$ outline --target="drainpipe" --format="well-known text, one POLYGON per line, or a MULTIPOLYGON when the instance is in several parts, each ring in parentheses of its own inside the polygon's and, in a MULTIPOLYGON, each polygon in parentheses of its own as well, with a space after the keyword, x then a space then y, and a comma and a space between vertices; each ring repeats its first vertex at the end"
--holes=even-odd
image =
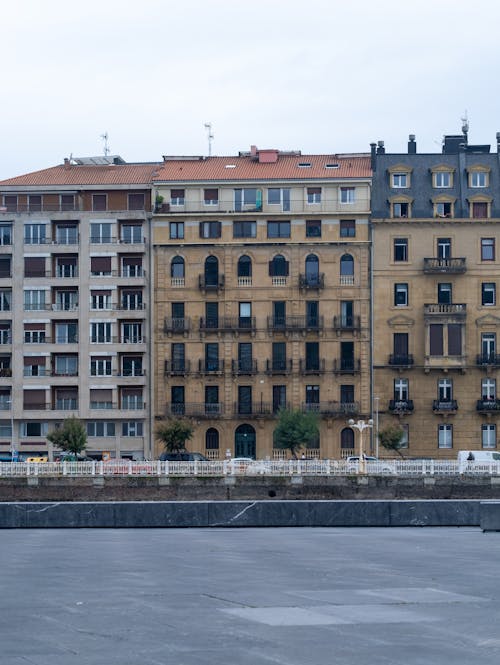
POLYGON ((148 323, 148 374, 146 383, 148 387, 147 391, 148 405, 146 416, 148 421, 148 428, 146 448, 147 450, 147 456, 150 460, 154 460, 154 400, 155 396, 154 389, 154 362, 153 362, 155 342, 153 338, 154 324, 154 303, 153 299, 154 289, 153 254, 153 233, 152 216, 147 216, 148 237, 147 241, 148 265, 148 284, 147 288, 148 296, 148 309, 147 313, 148 323))

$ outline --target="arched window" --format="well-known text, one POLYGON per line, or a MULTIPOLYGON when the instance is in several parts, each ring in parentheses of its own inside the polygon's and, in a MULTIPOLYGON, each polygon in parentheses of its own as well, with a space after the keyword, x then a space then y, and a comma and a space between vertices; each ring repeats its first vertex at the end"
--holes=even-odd
POLYGON ((344 428, 341 432, 341 450, 345 450, 354 451, 354 431, 350 428, 344 428))
POLYGON ((340 263, 340 276, 354 276, 354 260, 352 256, 348 254, 344 254, 341 258, 340 263))
POLYGON ((172 259, 171 264, 171 278, 185 278, 185 263, 182 257, 177 256, 172 259))
POLYGON ((269 275, 273 277, 284 277, 288 276, 289 272, 289 263, 283 255, 277 254, 269 263, 269 275))
POLYGON ((311 254, 306 257, 305 264, 306 283, 310 286, 314 285, 319 283, 319 258, 315 255, 311 254))
POLYGON ((245 255, 240 257, 238 261, 237 272, 238 277, 252 277, 252 263, 251 258, 245 255))
POLYGON ((218 286, 218 258, 212 255, 206 258, 205 265, 204 273, 205 281, 205 286, 218 286))
POLYGON ((214 428, 210 428, 206 430, 205 441, 205 446, 206 450, 219 450, 219 432, 214 428))

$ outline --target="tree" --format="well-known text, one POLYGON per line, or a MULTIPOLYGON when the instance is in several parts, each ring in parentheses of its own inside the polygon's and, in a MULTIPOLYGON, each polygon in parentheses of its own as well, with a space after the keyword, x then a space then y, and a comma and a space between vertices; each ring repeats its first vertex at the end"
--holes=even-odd
POLYGON ((319 434, 318 421, 317 414, 310 412, 304 413, 298 410, 280 410, 278 416, 279 420, 273 434, 274 448, 289 449, 294 459, 297 459, 297 451, 306 446, 318 438, 319 434))
POLYGON ((404 455, 400 452, 403 445, 404 430, 398 425, 389 425, 386 428, 379 430, 378 434, 380 445, 387 449, 398 453, 404 459, 404 455))
POLYGON ((194 425, 190 420, 179 418, 169 418, 157 426, 155 434, 157 439, 162 442, 166 452, 173 453, 179 453, 186 450, 186 442, 192 438, 194 430, 194 425))
POLYGON ((85 428, 81 421, 75 417, 71 417, 66 419, 60 427, 51 431, 47 435, 47 439, 52 442, 54 446, 70 453, 76 456, 85 450, 87 443, 87 436, 85 428))

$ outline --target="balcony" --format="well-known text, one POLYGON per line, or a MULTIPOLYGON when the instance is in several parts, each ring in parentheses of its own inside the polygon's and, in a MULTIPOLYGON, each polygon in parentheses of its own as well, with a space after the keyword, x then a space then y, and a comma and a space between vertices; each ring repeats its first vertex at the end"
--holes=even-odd
POLYGON ((346 332, 361 331, 361 317, 352 315, 350 316, 333 316, 333 329, 337 331, 348 331, 346 332))
POLYGON ((476 409, 478 413, 484 414, 499 413, 500 411, 500 400, 493 398, 484 398, 476 401, 476 409))
POLYGON ((339 417, 344 418, 359 414, 360 410, 358 402, 341 402, 332 401, 328 402, 319 402, 315 403, 305 402, 301 403, 301 410, 306 413, 316 413, 321 416, 330 417, 339 417))
POLYGON ((324 289, 324 273, 320 273, 316 275, 299 274, 299 289, 314 289, 318 290, 320 289, 324 289))
POLYGON ((301 374, 306 375, 317 375, 325 373, 325 359, 316 359, 313 361, 305 359, 300 359, 299 364, 299 369, 301 374))
POLYGON ((458 405, 457 400, 433 400, 432 409, 434 413, 449 414, 454 414, 458 409, 458 405))
POLYGON ((224 369, 224 360, 220 360, 210 361, 200 359, 198 365, 198 373, 205 375, 219 375, 223 373, 224 369))
POLYGON ((12 368, 8 367, 0 367, 0 378, 3 378, 12 377, 12 368))
POLYGON ((284 316, 282 317, 268 316, 267 321, 267 326, 269 331, 276 332, 303 331, 310 331, 315 332, 323 329, 324 325, 324 320, 322 316, 313 317, 307 316, 284 316))
POLYGON ((200 331, 209 332, 254 332, 256 328, 256 322, 255 317, 238 317, 223 316, 215 318, 210 318, 200 317, 200 331))
POLYGON ((463 257, 459 258, 443 258, 434 257, 430 258, 424 258, 423 272, 427 274, 462 274, 466 272, 466 258, 463 257))
POLYGON ((333 372, 336 374, 354 374, 360 372, 360 361, 352 358, 342 358, 340 359, 334 359, 333 364, 333 372))
POLYGON ((258 370, 258 365, 257 360, 232 360, 231 369, 233 375, 253 375, 257 374, 258 370))
POLYGON ((187 417, 208 418, 219 417, 223 415, 224 407, 223 403, 217 402, 219 403, 167 403, 166 408, 166 416, 187 417))
POLYGON ((165 376, 180 376, 188 374, 190 371, 190 360, 165 360, 164 367, 164 372, 165 376))
POLYGON ((390 400, 389 405, 389 411, 396 415, 405 415, 413 412, 414 408, 413 400, 405 399, 401 399, 397 400, 390 400))
POLYGON ((466 315, 466 304, 454 303, 434 303, 430 304, 424 304, 424 316, 428 322, 446 322, 461 321, 465 319, 466 315))
POLYGON ((273 411, 272 404, 267 402, 260 401, 255 403, 239 402, 234 403, 233 408, 233 413, 235 416, 244 417, 272 416, 277 411, 273 411))
POLYGON ((266 374, 271 375, 289 375, 292 371, 292 360, 280 359, 267 359, 266 362, 266 374))
POLYGON ((10 345, 12 342, 11 330, 0 330, 0 345, 10 345))
POLYGON ((476 364, 479 366, 500 367, 500 355, 493 353, 480 354, 476 356, 476 364))
POLYGON ((388 364, 393 367, 410 369, 414 364, 414 359, 412 354, 391 354, 389 357, 388 364))
POLYGON ((191 328, 191 319, 188 317, 166 317, 164 323, 164 332, 172 334, 183 334, 188 332, 191 328))
POLYGON ((204 274, 199 274, 199 289, 203 291, 217 291, 223 289, 225 285, 225 278, 223 274, 219 275, 214 278, 205 276, 204 274))

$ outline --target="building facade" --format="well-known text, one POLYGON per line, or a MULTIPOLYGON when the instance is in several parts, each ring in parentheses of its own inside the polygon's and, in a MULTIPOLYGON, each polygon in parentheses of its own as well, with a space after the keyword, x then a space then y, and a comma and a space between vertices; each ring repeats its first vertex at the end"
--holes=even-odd
POLYGON ((151 209, 151 180, 156 164, 126 164, 119 156, 68 160, 62 165, 0 182, 0 456, 18 450, 22 457, 45 454, 52 458, 53 450, 45 434, 69 416, 78 416, 86 425, 88 436, 88 454, 98 459, 102 456, 140 458, 151 455, 149 421, 150 399, 149 393, 150 333, 146 306, 149 284, 149 248, 151 209))
POLYGON ((156 204, 153 220, 154 364, 154 416, 157 421, 169 416, 190 416, 197 424, 190 447, 216 459, 232 456, 280 457, 284 453, 273 449, 273 434, 279 409, 290 408, 316 412, 320 419, 320 436, 308 452, 309 456, 337 457, 354 451, 354 432, 347 424, 349 417, 370 414, 370 335, 369 244, 368 227, 371 171, 369 155, 303 155, 299 152, 260 150, 253 146, 249 152, 229 157, 167 157, 152 182, 156 204))
POLYGON ((498 294, 500 267, 498 254, 500 210, 499 146, 494 154, 488 145, 470 145, 465 127, 462 135, 444 137, 442 153, 418 155, 415 139, 411 135, 406 154, 387 154, 382 141, 372 145, 373 186, 372 195, 373 287, 373 347, 374 411, 378 412, 380 428, 392 423, 400 423, 406 431, 407 454, 411 456, 455 457, 457 449, 491 449, 497 446, 500 401, 497 394, 500 364, 500 355, 497 351, 497 333, 500 317, 498 294))

